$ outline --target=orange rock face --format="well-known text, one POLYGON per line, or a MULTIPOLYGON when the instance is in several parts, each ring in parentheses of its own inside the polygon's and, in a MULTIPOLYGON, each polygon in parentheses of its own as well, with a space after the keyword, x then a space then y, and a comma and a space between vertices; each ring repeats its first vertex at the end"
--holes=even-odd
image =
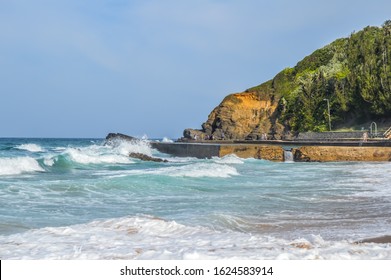
POLYGON ((256 92, 246 92, 242 93, 232 94, 226 97, 210 114, 207 121, 203 125, 203 130, 207 135, 212 135, 217 139, 260 139, 266 135, 271 136, 276 128, 281 130, 283 126, 276 124, 275 115, 278 103, 272 95, 255 93, 256 92))

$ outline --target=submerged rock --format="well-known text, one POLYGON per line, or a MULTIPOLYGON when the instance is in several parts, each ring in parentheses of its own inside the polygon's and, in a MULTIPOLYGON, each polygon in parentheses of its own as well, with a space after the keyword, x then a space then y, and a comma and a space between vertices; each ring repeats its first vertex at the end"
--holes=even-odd
POLYGON ((160 162, 168 162, 167 160, 159 158, 152 157, 141 153, 130 153, 129 156, 130 157, 138 159, 145 161, 160 162))

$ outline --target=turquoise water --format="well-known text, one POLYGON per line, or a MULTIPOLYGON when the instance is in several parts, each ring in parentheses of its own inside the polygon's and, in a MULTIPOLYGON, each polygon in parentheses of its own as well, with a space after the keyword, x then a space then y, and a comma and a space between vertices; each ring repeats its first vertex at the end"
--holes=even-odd
POLYGON ((0 139, 0 259, 206 259, 210 258, 275 259, 391 259, 391 247, 387 244, 353 244, 358 239, 391 234, 391 163, 348 162, 344 163, 316 163, 274 162, 250 159, 240 159, 233 155, 222 158, 203 159, 171 157, 150 148, 148 141, 120 142, 113 145, 104 145, 104 139, 0 139), (168 163, 145 162, 127 157, 130 151, 168 159, 168 163))

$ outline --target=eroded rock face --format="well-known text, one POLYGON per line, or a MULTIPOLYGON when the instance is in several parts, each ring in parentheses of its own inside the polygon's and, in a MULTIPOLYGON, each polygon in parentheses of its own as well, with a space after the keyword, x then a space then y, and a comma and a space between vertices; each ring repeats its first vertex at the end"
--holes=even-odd
POLYGON ((230 140, 228 139, 239 140, 250 139, 255 140, 268 138, 269 139, 280 139, 283 133, 284 127, 278 123, 277 114, 278 100, 275 100, 274 96, 270 94, 265 94, 253 92, 246 92, 228 95, 210 114, 207 121, 202 126, 203 138, 208 136, 214 139, 221 139, 230 140))

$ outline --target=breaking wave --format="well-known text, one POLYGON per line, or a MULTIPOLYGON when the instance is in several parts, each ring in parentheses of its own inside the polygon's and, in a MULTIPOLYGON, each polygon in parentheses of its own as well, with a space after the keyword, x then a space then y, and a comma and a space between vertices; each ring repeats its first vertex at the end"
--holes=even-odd
POLYGON ((175 166, 163 168, 156 170, 157 173, 166 174, 169 176, 178 177, 207 177, 222 178, 226 178, 239 175, 239 174, 235 167, 223 164, 207 163, 197 163, 193 164, 189 164, 184 166, 178 166, 180 167, 175 166))
POLYGON ((40 146, 36 144, 30 143, 26 144, 22 144, 16 147, 16 149, 29 151, 30 152, 44 152, 45 150, 40 146))
POLYGON ((83 165, 98 164, 125 164, 134 163, 133 159, 129 157, 129 153, 140 153, 148 155, 152 155, 152 150, 147 141, 128 142, 126 141, 121 141, 113 145, 108 145, 104 146, 100 145, 92 145, 84 147, 71 147, 59 149, 60 154, 48 155, 43 159, 43 163, 47 166, 65 167, 70 166, 74 163, 83 165))
POLYGON ((125 164, 131 162, 128 156, 120 154, 114 154, 110 152, 112 151, 105 150, 98 146, 92 146, 85 148, 69 148, 65 150, 64 154, 68 156, 71 161, 82 164, 96 164, 121 163, 125 164))
POLYGON ((29 157, 16 157, 14 158, 0 158, 0 175, 18 175, 23 173, 40 172, 44 172, 45 170, 41 167, 36 159, 29 157))
POLYGON ((240 175, 236 168, 228 165, 223 164, 209 163, 199 162, 201 163, 188 162, 188 164, 179 166, 172 166, 139 170, 125 170, 116 172, 112 171, 109 173, 104 172, 99 174, 103 175, 107 175, 112 178, 129 176, 136 175, 156 175, 174 177, 181 177, 200 178, 204 177, 215 178, 228 178, 240 175))

